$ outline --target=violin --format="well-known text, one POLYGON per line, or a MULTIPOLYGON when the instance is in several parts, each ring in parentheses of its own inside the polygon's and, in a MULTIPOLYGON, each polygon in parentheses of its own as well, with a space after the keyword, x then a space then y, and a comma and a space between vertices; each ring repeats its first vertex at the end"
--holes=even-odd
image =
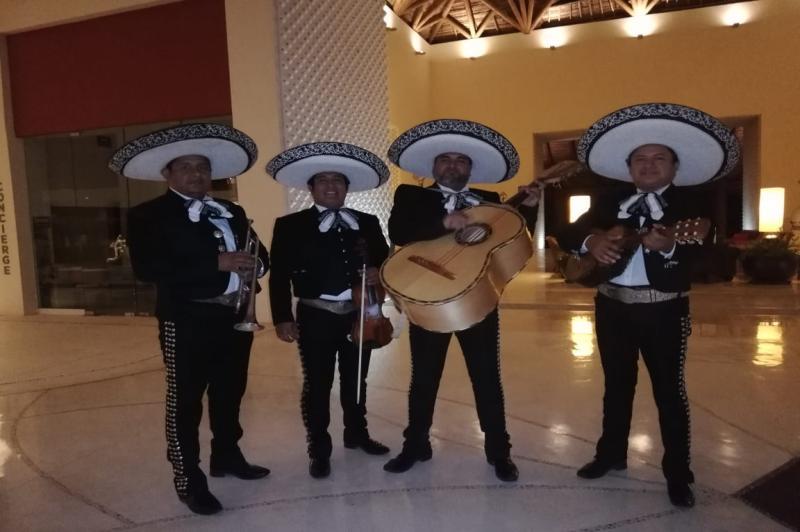
POLYGON ((366 269, 369 262, 366 243, 362 237, 356 245, 357 252, 362 256, 362 267, 361 274, 352 287, 353 302, 357 309, 356 318, 353 325, 350 337, 354 343, 360 343, 364 348, 375 349, 382 347, 390 343, 392 339, 393 327, 389 319, 382 314, 382 305, 385 299, 385 292, 381 284, 370 285, 366 284, 366 269))

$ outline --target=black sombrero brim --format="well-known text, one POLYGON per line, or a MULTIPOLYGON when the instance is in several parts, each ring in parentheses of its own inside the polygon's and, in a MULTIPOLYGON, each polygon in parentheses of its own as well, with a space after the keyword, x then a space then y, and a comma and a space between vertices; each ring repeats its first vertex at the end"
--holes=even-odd
POLYGON ((454 119, 441 119, 423 123, 410 129, 398 137, 391 145, 388 154, 390 160, 398 166, 418 176, 433 177, 432 173, 434 158, 443 153, 461 153, 471 158, 472 166, 469 183, 496 183, 509 179, 515 175, 519 167, 519 156, 511 142, 495 130, 476 122, 454 119))
POLYGON ((679 164, 673 184, 677 186, 688 186, 700 184, 726 175, 737 165, 740 155, 740 149, 738 141, 729 128, 713 117, 702 111, 681 105, 665 103, 649 103, 623 108, 604 117, 591 126, 578 142, 578 158, 595 173, 610 178, 628 182, 632 181, 626 159, 637 147, 648 144, 661 144, 673 149, 678 156, 679 164))
POLYGON ((276 156, 267 165, 266 170, 277 182, 292 188, 307 189, 309 179, 316 174, 324 172, 336 172, 345 175, 350 183, 348 189, 351 193, 377 188, 389 179, 389 169, 380 158, 371 152, 355 145, 337 142, 318 142, 305 144, 288 149, 276 156))
POLYGON ((252 166, 257 158, 257 147, 251 138, 242 132, 226 125, 202 123, 185 125, 169 128, 144 135, 127 143, 114 153, 109 163, 109 169, 121 175, 130 178, 148 180, 163 180, 162 171, 170 161, 182 156, 199 155, 209 159, 212 170, 212 179, 224 179, 240 175, 252 166))

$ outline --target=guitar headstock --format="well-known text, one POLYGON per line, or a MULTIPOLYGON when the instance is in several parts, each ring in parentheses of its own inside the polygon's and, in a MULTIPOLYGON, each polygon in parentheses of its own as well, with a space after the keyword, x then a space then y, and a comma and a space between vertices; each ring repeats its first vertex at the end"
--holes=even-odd
POLYGON ((711 229, 711 223, 708 218, 698 218, 682 220, 674 224, 672 228, 676 242, 680 244, 702 244, 711 229))
POLYGON ((545 170, 535 179, 533 183, 541 187, 548 186, 552 186, 559 188, 571 178, 583 172, 586 168, 583 164, 575 160, 565 160, 557 163, 545 170))

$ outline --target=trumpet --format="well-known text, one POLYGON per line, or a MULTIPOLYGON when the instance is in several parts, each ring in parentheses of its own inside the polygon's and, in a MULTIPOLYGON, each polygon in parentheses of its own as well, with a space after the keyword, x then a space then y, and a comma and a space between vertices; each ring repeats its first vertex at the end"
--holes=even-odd
POLYGON ((239 274, 240 281, 235 303, 235 310, 237 314, 244 308, 247 308, 241 321, 234 325, 234 329, 245 332, 254 332, 265 328, 256 321, 255 300, 257 283, 258 265, 258 258, 260 246, 260 241, 256 235, 252 228, 253 220, 248 218, 248 227, 242 252, 252 253, 253 259, 253 265, 249 276, 245 275, 239 274))

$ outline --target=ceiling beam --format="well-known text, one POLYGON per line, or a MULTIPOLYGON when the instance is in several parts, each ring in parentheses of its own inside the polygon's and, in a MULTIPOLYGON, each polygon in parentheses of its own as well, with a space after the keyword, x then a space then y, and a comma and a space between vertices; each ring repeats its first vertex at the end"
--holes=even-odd
MULTIPOLYGON (((475 34, 476 37, 480 37, 485 30, 488 23, 492 20, 494 15, 491 10, 486 13, 486 15, 484 18, 478 25, 476 28, 475 34)), ((497 26, 496 20, 495 23, 497 26)), ((499 25, 498 30, 499 32, 499 25)))
POLYGON ((472 0, 462 0, 467 14, 467 18, 470 34, 471 32, 472 37, 475 37, 477 32, 477 26, 473 10, 472 9, 472 0))
POLYGON ((447 20, 455 30, 457 32, 467 39, 473 38, 472 33, 469 28, 465 27, 460 21, 451 15, 447 15, 447 20))
MULTIPOLYGON (((483 4, 487 6, 494 14, 519 31, 521 31, 518 22, 514 20, 508 16, 502 11, 497 7, 498 0, 480 0, 483 4)), ((498 29, 499 31, 499 25, 497 25, 498 29)))
POLYGON ((555 2, 555 0, 536 0, 535 4, 534 9, 531 14, 531 30, 535 29, 541 25, 548 10, 555 2))

